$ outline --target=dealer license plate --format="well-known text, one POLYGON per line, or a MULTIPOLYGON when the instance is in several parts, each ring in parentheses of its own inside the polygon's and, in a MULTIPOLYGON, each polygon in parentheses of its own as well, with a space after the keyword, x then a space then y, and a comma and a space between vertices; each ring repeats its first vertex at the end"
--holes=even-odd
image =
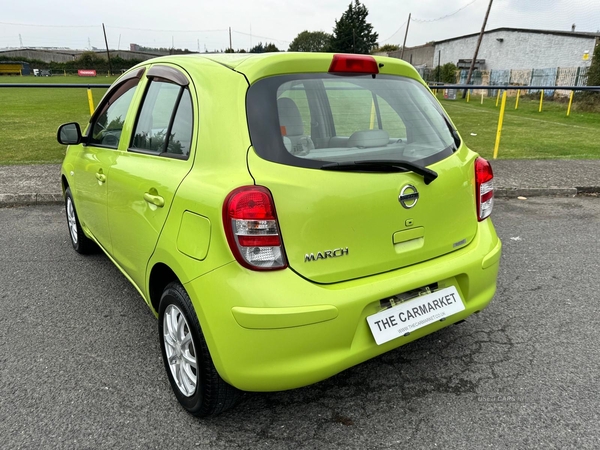
POLYGON ((380 345, 389 341, 464 310, 465 306, 455 287, 451 286, 429 294, 423 295, 367 317, 368 323, 376 343, 380 345))

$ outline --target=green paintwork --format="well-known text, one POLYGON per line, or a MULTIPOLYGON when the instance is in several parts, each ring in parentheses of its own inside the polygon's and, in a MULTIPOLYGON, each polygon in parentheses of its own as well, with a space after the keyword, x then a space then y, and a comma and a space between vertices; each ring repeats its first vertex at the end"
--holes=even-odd
MULTIPOLYGON (((272 163, 258 157, 251 146, 246 117, 246 94, 249 84, 268 76, 300 72, 327 72, 333 55, 284 53, 259 55, 170 56, 147 61, 136 68, 162 64, 177 68, 189 79, 195 123, 189 160, 182 160, 127 151, 128 145, 148 79, 143 77, 135 92, 117 150, 78 145, 69 148, 62 166, 63 183, 70 185, 84 230, 106 252, 154 310, 157 299, 151 296, 150 283, 158 268, 168 267, 185 287, 192 300, 217 370, 226 381, 244 390, 267 391, 293 388, 310 384, 460 320, 485 307, 494 296, 501 246, 491 221, 476 222, 473 165, 477 155, 463 146, 452 156, 431 166, 440 177, 428 186, 414 173, 378 174, 318 171, 272 163), (234 188, 257 183, 266 186, 273 194, 290 269, 258 273, 239 266, 229 249, 222 223, 223 201, 234 188), (467 309, 456 315, 377 347, 365 319, 381 309, 378 300, 436 282, 442 287, 456 285, 467 309), (414 209, 406 210, 399 205, 398 193, 407 182, 418 188, 421 197, 414 209), (347 256, 305 263, 305 254, 339 248, 350 248, 347 256)), ((412 66, 395 59, 377 57, 382 73, 419 78, 412 66)))
POLYGON ((464 147, 454 155, 431 166, 439 175, 439 179, 426 186, 422 177, 413 173, 362 173, 330 172, 283 165, 279 165, 276 172, 272 170, 273 163, 261 159, 252 151, 249 155, 249 169, 258 184, 268 186, 273 194, 289 263, 294 270, 310 280, 321 283, 333 283, 371 275, 415 264, 455 250, 454 244, 460 241, 471 242, 476 231, 476 212, 473 162, 476 155, 464 147), (398 255, 392 242, 394 233, 404 230, 407 218, 413 220, 413 226, 425 227, 424 246, 398 255), (405 209, 400 206, 398 197, 402 187, 410 183, 418 189, 421 197, 413 209, 405 209), (348 256, 305 262, 305 254, 323 252, 338 248, 349 248, 348 256))
POLYGON ((211 228, 211 224, 208 218, 186 211, 182 217, 180 228, 177 238, 177 249, 185 255, 198 260, 204 260, 208 252, 210 242, 211 228))

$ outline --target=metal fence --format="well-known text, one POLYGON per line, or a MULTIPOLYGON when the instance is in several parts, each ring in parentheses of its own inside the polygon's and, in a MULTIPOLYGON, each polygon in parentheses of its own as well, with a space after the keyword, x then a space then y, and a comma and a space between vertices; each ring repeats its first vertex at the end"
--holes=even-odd
MULTIPOLYGON (((560 96, 569 96, 571 89, 551 89, 561 87, 586 86, 587 83, 589 67, 579 67, 559 68, 532 69, 518 70, 497 70, 483 71, 475 70, 472 75, 470 84, 476 86, 519 86, 526 90, 531 94, 540 92, 534 86, 545 86, 544 95, 551 97, 555 95, 560 96)), ((457 74, 457 84, 464 85, 466 82, 468 70, 460 70, 457 74)), ((477 94, 485 93, 490 96, 497 96, 497 89, 476 89, 477 94)))

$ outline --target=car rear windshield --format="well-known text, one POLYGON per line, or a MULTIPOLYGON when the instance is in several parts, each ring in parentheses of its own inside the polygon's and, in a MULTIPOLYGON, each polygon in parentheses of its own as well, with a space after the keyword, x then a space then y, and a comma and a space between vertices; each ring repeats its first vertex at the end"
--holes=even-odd
POLYGON ((413 79, 390 75, 342 76, 331 74, 295 74, 261 79, 249 88, 247 102, 248 119, 252 143, 258 155, 267 160, 296 166, 318 168, 327 163, 341 163, 367 161, 410 161, 422 165, 429 165, 451 155, 460 143, 457 135, 438 103, 422 84, 413 79))

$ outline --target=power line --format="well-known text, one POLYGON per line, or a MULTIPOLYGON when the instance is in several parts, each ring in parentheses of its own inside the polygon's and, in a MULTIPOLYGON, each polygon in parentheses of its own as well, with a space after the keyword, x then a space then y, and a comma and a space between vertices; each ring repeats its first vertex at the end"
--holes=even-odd
POLYGON ((243 35, 253 37, 255 37, 267 40, 274 41, 289 43, 291 42, 291 41, 269 37, 261 36, 255 34, 251 34, 234 30, 232 28, 232 32, 243 35))
POLYGON ((221 29, 199 30, 180 30, 182 29, 174 30, 152 29, 136 28, 126 27, 112 26, 109 28, 114 29, 122 30, 141 31, 159 32, 178 33, 194 33, 223 32, 227 32, 229 29, 221 29))
POLYGON ((433 22, 445 19, 454 15, 466 8, 474 3, 478 1, 479 0, 472 0, 471 2, 460 8, 454 12, 438 18, 434 19, 419 19, 413 18, 412 20, 416 22, 426 23, 427 22, 433 22))
POLYGON ((0 22, 1 25, 21 26, 30 27, 34 27, 57 28, 89 28, 94 27, 100 25, 76 25, 78 26, 72 25, 46 25, 34 24, 16 23, 0 22))
MULTIPOLYGON (((455 15, 456 14, 469 6, 478 1, 479 0, 472 0, 471 2, 465 5, 452 13, 446 15, 435 19, 422 19, 412 18, 411 20, 416 22, 423 23, 427 23, 442 20, 455 15)), ((385 42, 389 41, 393 38, 407 25, 408 21, 405 21, 389 38, 381 40, 381 42, 385 42)))
POLYGON ((391 39, 403 29, 403 27, 408 23, 405 21, 389 38, 385 39, 384 39, 380 42, 385 42, 390 40, 391 39))

